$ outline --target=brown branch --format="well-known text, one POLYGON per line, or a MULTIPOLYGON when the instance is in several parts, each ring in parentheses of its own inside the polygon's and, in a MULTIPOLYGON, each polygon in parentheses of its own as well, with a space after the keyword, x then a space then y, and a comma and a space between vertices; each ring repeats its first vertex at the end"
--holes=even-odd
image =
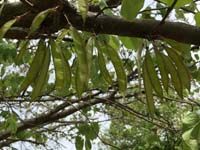
MULTIPOLYGON (((87 17, 84 26, 83 24, 82 17, 78 14, 77 14, 74 9, 68 7, 64 10, 62 10, 67 16, 72 25, 78 29, 84 31, 86 31, 98 34, 111 34, 115 35, 132 37, 145 38, 149 39, 149 37, 156 39, 168 38, 174 40, 185 43, 197 45, 200 45, 200 28, 195 26, 189 25, 184 23, 174 22, 166 22, 158 28, 155 28, 159 25, 160 21, 155 20, 141 19, 136 19, 133 21, 127 21, 117 16, 113 17, 114 16, 103 16, 95 17, 95 15, 91 15, 87 17)), ((27 10, 25 5, 17 3, 7 4, 5 8, 2 13, 3 14, 0 18, 0 25, 4 24, 7 21, 13 18, 13 16, 17 16, 26 12, 27 10), (22 6, 26 8, 21 9, 19 14, 17 10, 22 6)), ((54 24, 53 21, 54 16, 46 19, 45 26, 43 26, 43 29, 48 30, 49 33, 54 33, 61 29, 67 27, 68 23, 60 11, 60 14, 57 16, 59 24, 54 24)), ((33 13, 28 15, 15 24, 14 27, 26 28, 30 27, 32 21, 36 14, 33 13)), ((6 35, 5 38, 20 39, 25 38, 27 34, 21 34, 13 31, 9 31, 6 35)), ((40 34, 44 33, 44 30, 39 30, 40 34)), ((32 38, 38 38, 37 37, 32 38)))

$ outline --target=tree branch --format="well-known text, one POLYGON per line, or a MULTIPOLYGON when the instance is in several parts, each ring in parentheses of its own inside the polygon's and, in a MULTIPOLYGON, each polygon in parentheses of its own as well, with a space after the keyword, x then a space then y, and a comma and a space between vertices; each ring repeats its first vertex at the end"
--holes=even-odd
MULTIPOLYGON (((53 18, 56 17, 52 15, 46 19, 45 25, 42 30, 37 31, 43 34, 47 29, 50 34, 56 32, 59 30, 68 26, 68 23, 64 17, 62 13, 64 12, 67 16, 71 24, 79 30, 91 32, 97 34, 110 34, 122 36, 134 37, 150 39, 158 39, 167 38, 181 42, 191 44, 200 45, 200 28, 195 26, 183 23, 177 22, 166 22, 160 26, 160 21, 155 20, 141 19, 136 19, 133 21, 128 21, 123 19, 118 16, 102 16, 96 17, 95 15, 91 15, 86 18, 85 24, 83 24, 82 17, 75 12, 71 12, 75 9, 66 8, 63 6, 65 10, 61 10, 61 12, 57 12, 56 16, 59 20, 57 24, 54 23, 53 18)), ((12 16, 17 16, 24 13, 28 11, 27 6, 19 2, 17 3, 7 4, 2 12, 0 19, 0 25, 3 25, 7 21, 14 18, 12 16)), ((31 13, 21 19, 13 26, 15 27, 26 28, 30 27, 32 21, 36 14, 37 13, 31 13)), ((18 39, 26 38, 26 34, 21 34, 10 31, 5 35, 5 38, 18 39)), ((49 6, 55 6, 55 4, 51 4, 49 6)), ((38 38, 36 36, 32 38, 38 38)), ((46 9, 46 7, 43 8, 46 9)))

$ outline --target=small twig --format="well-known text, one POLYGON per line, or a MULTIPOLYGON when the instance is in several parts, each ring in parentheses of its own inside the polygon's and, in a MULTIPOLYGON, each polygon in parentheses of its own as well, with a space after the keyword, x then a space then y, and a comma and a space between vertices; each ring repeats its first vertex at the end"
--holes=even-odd
POLYGON ((34 4, 27 0, 20 0, 21 2, 29 6, 29 7, 33 7, 34 5, 34 4))
POLYGON ((174 2, 172 4, 168 9, 165 15, 162 20, 161 19, 160 25, 164 24, 164 23, 166 19, 169 15, 173 9, 176 4, 178 0, 174 0, 174 2))
POLYGON ((107 9, 110 9, 115 8, 119 5, 111 5, 113 6, 109 6, 105 7, 98 12, 95 16, 96 18, 100 15, 104 13, 102 12, 107 9))

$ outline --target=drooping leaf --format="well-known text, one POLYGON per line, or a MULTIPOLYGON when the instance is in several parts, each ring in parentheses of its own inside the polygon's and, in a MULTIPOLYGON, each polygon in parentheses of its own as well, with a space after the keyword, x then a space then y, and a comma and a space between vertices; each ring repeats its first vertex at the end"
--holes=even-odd
POLYGON ((23 41, 21 41, 19 47, 19 53, 17 54, 15 63, 17 64, 21 64, 20 63, 22 60, 23 55, 24 57, 26 50, 27 52, 27 47, 29 43, 29 41, 27 40, 23 41))
POLYGON ((37 80, 33 88, 32 95, 31 94, 31 99, 34 100, 39 96, 41 95, 43 87, 44 87, 46 80, 47 82, 48 71, 50 63, 50 49, 48 48, 45 49, 45 54, 41 68, 40 72, 39 72, 37 80))
POLYGON ((67 88, 69 88, 71 84, 71 75, 72 77, 71 73, 71 69, 68 61, 63 52, 62 53, 61 57, 62 59, 63 65, 64 79, 64 83, 67 88))
POLYGON ((55 87, 59 89, 65 89, 65 88, 70 86, 71 80, 71 70, 68 62, 65 58, 59 45, 52 39, 50 39, 51 50, 52 52, 53 61, 55 69, 55 87))
POLYGON ((78 0, 78 10, 80 11, 83 21, 85 22, 87 16, 88 8, 88 0, 78 0))
POLYGON ((163 86, 166 91, 167 92, 168 92, 169 80, 168 71, 166 69, 165 63, 159 51, 155 49, 156 58, 158 67, 161 75, 161 79, 163 86))
POLYGON ((38 46, 38 48, 35 55, 30 67, 25 79, 21 85, 20 88, 19 92, 26 90, 29 85, 36 79, 38 74, 40 70, 40 68, 42 65, 43 60, 45 52, 44 50, 45 48, 45 44, 43 40, 40 40, 38 46))
POLYGON ((89 139, 86 139, 85 142, 85 150, 91 150, 92 147, 91 142, 89 139))
POLYGON ((76 54, 77 55, 78 65, 76 72, 76 88, 78 96, 80 97, 83 92, 87 87, 89 77, 88 70, 88 64, 87 59, 88 61, 87 55, 86 46, 84 42, 85 42, 83 38, 82 38, 80 34, 75 28, 71 27, 71 33, 74 41, 76 54))
POLYGON ((179 75, 181 82, 183 86, 183 88, 187 88, 188 90, 189 92, 190 90, 190 86, 191 88, 190 81, 190 74, 188 69, 185 65, 181 56, 179 55, 178 54, 174 49, 169 47, 165 47, 165 49, 167 52, 169 56, 173 61, 177 67, 177 71, 179 75))
POLYGON ((65 37, 69 31, 70 30, 64 29, 62 29, 60 34, 58 36, 56 42, 58 43, 62 41, 65 37))
POLYGON ((131 20, 135 19, 135 18, 140 10, 141 10, 144 4, 144 0, 123 0, 122 3, 121 11, 121 15, 126 19, 129 20, 131 20))
POLYGON ((16 18, 14 19, 13 19, 5 23, 0 29, 0 41, 2 39, 7 32, 11 27, 17 20, 16 18))
POLYGON ((163 96, 163 92, 159 79, 154 66, 153 61, 148 50, 146 52, 145 60, 145 64, 147 69, 148 75, 149 73, 149 78, 153 88, 158 95, 158 96, 162 98, 163 96))
POLYGON ((109 36, 109 40, 108 44, 113 48, 116 50, 119 50, 120 46, 119 38, 115 36, 109 36))
MULTIPOLYGON (((126 93, 127 83, 127 77, 124 69, 123 64, 120 57, 119 56, 116 50, 111 47, 108 45, 105 46, 107 47, 104 46, 103 52, 108 56, 112 63, 115 69, 117 77, 118 85, 119 85, 119 89, 123 95, 124 94, 126 93)), ((103 46, 102 43, 101 46, 103 46)))
POLYGON ((180 53, 182 55, 188 55, 190 52, 190 45, 188 44, 178 42, 174 40, 163 38, 161 38, 165 41, 173 48, 178 52, 176 53, 180 53))
POLYGON ((153 89, 152 84, 149 77, 149 72, 148 74, 147 69, 146 62, 144 62, 142 67, 143 73, 143 77, 144 83, 145 93, 147 101, 147 105, 149 112, 151 116, 152 117, 153 117, 155 110, 154 101, 152 91, 153 93, 152 89, 152 87, 153 89))
POLYGON ((90 38, 89 38, 86 44, 87 57, 88 71, 88 76, 90 76, 91 68, 93 54, 94 42, 94 38, 92 37, 90 38))
POLYGON ((100 69, 102 75, 108 84, 111 85, 112 83, 112 79, 106 67, 105 58, 104 60, 103 52, 101 48, 103 48, 97 43, 99 42, 96 42, 96 46, 98 50, 98 62, 100 69))
POLYGON ((29 36, 37 30, 39 29, 42 23, 45 19, 49 13, 53 11, 53 9, 49 9, 45 10, 36 15, 36 16, 32 22, 30 29, 29 35, 27 36, 29 36))
POLYGON ((84 140, 79 136, 77 136, 75 140, 75 144, 76 150, 83 150, 84 142, 84 140))
POLYGON ((162 55, 163 59, 164 59, 165 65, 167 70, 170 74, 173 85, 176 91, 181 98, 183 98, 183 90, 182 86, 181 81, 176 68, 170 59, 170 58, 164 55, 162 55))
POLYGON ((103 91, 107 91, 107 90, 109 86, 107 82, 105 80, 100 70, 99 61, 98 63, 98 58, 97 56, 93 56, 90 73, 92 74, 90 74, 91 78, 91 81, 93 85, 93 87, 101 89, 103 91), (99 82, 100 81, 102 82, 99 82))

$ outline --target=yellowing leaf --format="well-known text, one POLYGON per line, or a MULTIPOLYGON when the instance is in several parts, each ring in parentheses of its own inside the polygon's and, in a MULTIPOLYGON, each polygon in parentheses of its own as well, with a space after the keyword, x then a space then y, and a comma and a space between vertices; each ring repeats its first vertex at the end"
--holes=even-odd
POLYGON ((39 96, 41 95, 43 87, 44 87, 46 80, 47 82, 48 71, 50 63, 50 49, 48 48, 45 49, 45 54, 43 62, 39 72, 37 80, 33 88, 32 95, 31 94, 31 99, 34 100, 39 96))
POLYGON ((27 74, 25 79, 21 85, 20 88, 19 92, 26 90, 29 85, 36 79, 41 67, 44 64, 42 64, 45 52, 45 44, 43 40, 40 40, 39 45, 38 43, 38 48, 36 52, 35 56, 32 62, 29 70, 27 74))
POLYGON ((163 97, 163 92, 158 76, 155 70, 155 68, 153 62, 153 61, 148 50, 146 52, 145 60, 145 64, 147 69, 148 75, 149 73, 149 78, 151 82, 152 86, 155 91, 159 96, 159 97, 163 97))
POLYGON ((17 20, 18 19, 13 19, 9 21, 4 24, 0 29, 0 40, 3 38, 6 33, 17 20))
POLYGON ((50 39, 51 50, 52 52, 53 61, 55 69, 55 87, 59 89, 63 89, 67 87, 68 86, 69 88, 71 81, 71 72, 70 67, 61 50, 60 46, 52 39, 50 39))
POLYGON ((144 83, 145 93, 147 101, 147 105, 149 110, 150 115, 153 117, 155 110, 154 102, 152 92, 153 92, 152 90, 152 86, 149 76, 149 72, 148 74, 147 69, 146 62, 144 62, 142 67, 143 69, 143 77, 144 83))

